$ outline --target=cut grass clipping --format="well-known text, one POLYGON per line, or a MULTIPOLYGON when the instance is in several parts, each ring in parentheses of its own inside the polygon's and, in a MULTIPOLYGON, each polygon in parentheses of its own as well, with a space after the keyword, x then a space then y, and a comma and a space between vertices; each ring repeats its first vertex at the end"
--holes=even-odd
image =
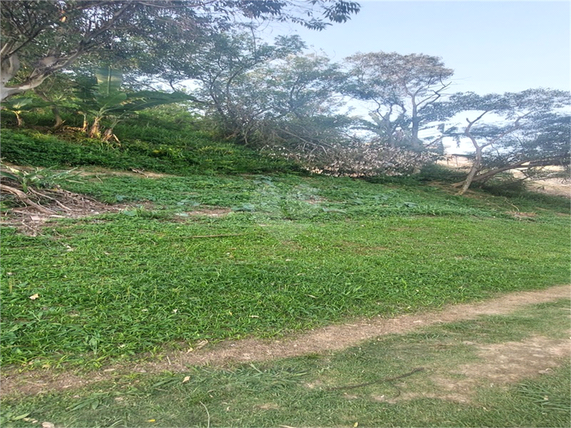
POLYGON ((569 281, 569 208, 556 199, 519 199, 517 209, 534 209, 534 218, 522 220, 510 214, 516 201, 482 194, 476 198, 460 198, 430 186, 397 187, 348 179, 256 176, 242 177, 195 176, 154 179, 98 175, 69 185, 69 190, 83 191, 104 201, 135 204, 120 213, 47 223, 40 236, 26 236, 12 228, 2 228, 2 364, 16 364, 29 369, 73 365, 95 369, 112 360, 144 358, 143 353, 157 354, 170 347, 187 349, 196 343, 251 336, 270 337, 340 321, 348 317, 396 314, 485 298, 496 292, 539 288, 569 281))
POLYGON ((554 302, 527 306, 509 315, 481 317, 475 320, 429 327, 410 334, 385 336, 339 352, 221 368, 206 367, 190 368, 182 373, 166 373, 152 376, 139 373, 114 377, 113 381, 102 382, 80 390, 53 392, 38 396, 3 400, 2 426, 26 426, 32 421, 50 421, 60 427, 87 426, 170 426, 237 426, 337 426, 341 427, 392 426, 456 427, 460 426, 529 427, 569 427, 570 371, 568 358, 569 322, 569 299, 554 302), (566 357, 562 358, 543 348, 533 348, 533 343, 560 347, 566 357), (498 360, 497 349, 506 357, 498 360))

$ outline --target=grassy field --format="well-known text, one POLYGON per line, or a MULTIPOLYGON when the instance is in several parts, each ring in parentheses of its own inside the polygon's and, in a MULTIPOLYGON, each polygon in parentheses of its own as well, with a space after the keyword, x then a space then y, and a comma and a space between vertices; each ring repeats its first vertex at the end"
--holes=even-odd
POLYGON ((147 352, 156 353, 166 346, 188 346, 205 339, 210 341, 251 336, 269 337, 343 320, 348 317, 395 314, 484 298, 495 292, 539 288, 569 280, 569 220, 567 200, 527 195, 518 200, 479 194, 472 198, 455 197, 439 187, 390 185, 338 178, 283 176, 206 176, 150 178, 99 174, 68 185, 69 189, 109 202, 131 203, 123 211, 79 219, 48 222, 39 237, 26 236, 12 228, 2 229, 2 362, 30 368, 74 364, 98 369, 108 360, 137 358, 147 352), (521 211, 533 210, 533 217, 524 220, 513 217, 514 205, 521 211))
MULTIPOLYGON (((147 128, 147 134, 124 139, 120 147, 62 140, 29 132, 2 131, 4 160, 25 165, 58 168, 80 167, 74 179, 61 182, 62 187, 117 208, 82 218, 50 219, 33 237, 12 226, 1 227, 0 296, 2 300, 1 356, 4 369, 30 371, 80 369, 87 373, 116 363, 152 360, 168 351, 185 350, 200 343, 252 337, 274 338, 360 317, 389 316, 440 308, 445 304, 478 301, 502 292, 537 289, 569 282, 569 199, 524 192, 473 191, 465 197, 455 196, 447 181, 428 181, 428 175, 370 180, 313 176, 299 173, 298 167, 234 146, 215 147, 207 135, 191 142, 170 134, 147 128), (160 135, 170 135, 172 146, 161 148, 160 135), (164 173, 145 177, 146 172, 164 173)), ((538 398, 544 390, 553 396, 568 397, 568 367, 557 370, 552 376, 515 385, 481 396, 482 406, 464 405, 424 397, 390 406, 368 400, 347 400, 341 393, 303 387, 326 370, 335 370, 331 381, 348 382, 355 369, 344 365, 349 359, 363 360, 363 369, 385 376, 406 372, 413 365, 427 365, 432 353, 417 350, 437 339, 467 361, 476 358, 473 350, 455 342, 455 332, 444 327, 415 336, 393 337, 330 356, 316 355, 282 362, 220 370, 212 368, 188 369, 193 382, 183 382, 179 375, 123 378, 115 385, 101 385, 72 394, 5 400, 4 423, 22 426, 33 418, 52 419, 62 426, 272 426, 276 425, 335 426, 524 426, 541 426, 568 426, 568 413, 561 412, 559 400, 552 408, 538 398), (389 348, 399 349, 410 359, 405 366, 398 366, 389 348), (545 406, 551 409, 547 419, 542 419, 545 406)), ((497 321, 516 337, 523 328, 541 329, 528 321, 497 321)), ((12 201, 3 198, 2 211, 9 214, 12 201)), ((452 327, 463 335, 472 327, 459 324, 452 327)), ((363 372, 357 383, 374 375, 363 372)))
MULTIPOLYGON (((520 344, 527 349, 530 338, 540 337, 553 343, 568 339, 568 329, 569 299, 529 306, 510 315, 481 317, 475 321, 466 321, 430 327, 413 333, 381 337, 345 351, 221 368, 209 367, 191 367, 181 373, 115 375, 113 380, 96 383, 87 388, 51 392, 34 397, 7 398, 3 403, 3 426, 23 427, 49 421, 60 427, 141 427, 280 426, 397 427, 401 426, 444 427, 568 427, 570 422, 569 364, 548 370, 548 374, 525 379, 517 370, 499 376, 493 368, 501 362, 488 350, 498 348, 514 358, 534 359, 529 353, 522 353, 520 344), (409 375, 392 381, 382 381, 404 375, 409 375), (450 384, 455 385, 453 393, 446 386, 450 384)), ((549 356, 539 356, 538 367, 549 367, 549 356)), ((520 364, 519 369, 523 371, 528 368, 520 364)))

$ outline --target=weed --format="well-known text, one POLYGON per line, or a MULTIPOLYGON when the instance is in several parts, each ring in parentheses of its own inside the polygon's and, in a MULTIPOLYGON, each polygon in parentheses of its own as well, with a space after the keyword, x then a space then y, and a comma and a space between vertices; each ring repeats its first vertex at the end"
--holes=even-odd
POLYGON ((28 192, 30 186, 37 188, 47 188, 59 186, 67 182, 77 179, 78 174, 74 173, 75 169, 64 171, 55 171, 51 168, 35 168, 29 171, 0 164, 0 176, 8 180, 16 183, 21 187, 24 192, 28 192))

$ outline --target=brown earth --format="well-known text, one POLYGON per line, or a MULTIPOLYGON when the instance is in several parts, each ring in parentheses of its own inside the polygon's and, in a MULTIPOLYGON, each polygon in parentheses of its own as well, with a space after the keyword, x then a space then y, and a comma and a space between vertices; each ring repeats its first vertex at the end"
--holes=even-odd
MULTIPOLYGON (((501 388, 522 380, 547 374, 561 365, 562 361, 571 357, 571 339, 556 340, 540 336, 534 336, 519 342, 509 342, 476 346, 479 361, 444 370, 440 367, 427 367, 425 371, 424 387, 415 389, 423 392, 406 392, 392 396, 378 395, 372 394, 371 399, 381 402, 393 403, 420 398, 433 398, 463 403, 468 403, 472 401, 473 396, 479 388, 501 388), (431 385, 426 387, 426 380, 431 385)), ((398 384, 391 384, 398 391, 416 381, 408 379, 398 384)), ((350 398, 360 398, 356 394, 350 398)))
MULTIPOLYGON (((186 372, 189 366, 211 365, 218 366, 234 363, 242 363, 285 358, 340 350, 383 335, 406 333, 435 324, 474 319, 480 316, 507 314, 528 305, 571 297, 571 285, 560 285, 541 290, 510 293, 482 302, 471 304, 450 305, 438 311, 411 315, 405 315, 389 319, 380 317, 356 320, 349 323, 329 326, 279 340, 250 339, 235 341, 228 341, 214 345, 203 343, 186 351, 166 354, 159 360, 153 361, 109 366, 95 373, 83 374, 79 372, 58 372, 50 370, 40 370, 20 373, 18 369, 13 367, 4 369, 1 378, 2 395, 23 394, 38 394, 81 387, 96 382, 113 379, 131 373, 186 372)), ((563 358, 571 358, 570 340, 555 341, 537 336, 526 342, 511 342, 498 345, 487 345, 480 349, 484 361, 480 366, 467 369, 460 368, 461 373, 476 373, 479 379, 485 378, 499 383, 519 379, 530 372, 544 371, 557 366, 563 358)), ((466 401, 468 393, 454 395, 453 390, 469 390, 470 378, 463 380, 464 385, 447 377, 442 377, 435 381, 450 390, 450 398, 459 401, 466 401)))

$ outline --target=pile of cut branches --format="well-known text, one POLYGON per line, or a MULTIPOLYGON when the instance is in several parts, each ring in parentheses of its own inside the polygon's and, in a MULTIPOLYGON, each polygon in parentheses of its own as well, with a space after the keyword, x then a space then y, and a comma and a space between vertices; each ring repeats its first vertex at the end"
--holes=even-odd
POLYGON ((60 202, 62 190, 57 182, 68 178, 73 171, 55 172, 50 169, 36 169, 28 171, 22 168, 20 169, 5 165, 0 165, 0 175, 2 179, 0 186, 0 194, 3 205, 13 206, 14 208, 25 207, 46 215, 56 214, 56 211, 48 206, 55 205, 67 212, 72 209, 60 202))

